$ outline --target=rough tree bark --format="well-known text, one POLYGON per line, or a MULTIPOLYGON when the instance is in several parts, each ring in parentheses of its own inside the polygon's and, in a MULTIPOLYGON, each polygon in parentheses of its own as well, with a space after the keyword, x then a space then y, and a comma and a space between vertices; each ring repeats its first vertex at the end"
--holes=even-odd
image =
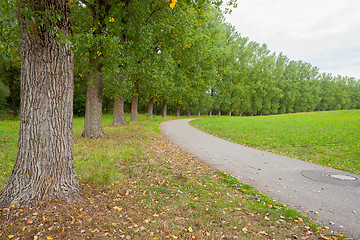
POLYGON ((167 100, 165 99, 163 103, 162 117, 165 118, 167 117, 167 100))
POLYGON ((221 116, 221 108, 219 108, 218 112, 218 116, 221 116))
POLYGON ((102 100, 103 96, 102 91, 103 87, 102 64, 100 64, 94 59, 90 59, 90 65, 94 66, 98 65, 96 69, 92 70, 89 74, 88 81, 86 101, 84 130, 81 137, 90 138, 105 138, 106 136, 102 128, 102 100))
POLYGON ((187 115, 187 117, 191 117, 191 110, 188 110, 187 115))
POLYGON ((113 119, 113 125, 116 126, 128 124, 127 123, 125 119, 124 104, 124 96, 122 95, 120 96, 115 98, 114 101, 113 119))
POLYGON ((153 110, 154 104, 153 97, 150 97, 148 104, 148 108, 147 117, 149 118, 153 118, 153 110))
POLYGON ((198 109, 197 116, 201 116, 201 111, 199 110, 198 109))
POLYGON ((230 118, 232 115, 232 111, 230 109, 229 114, 230 118))
POLYGON ((136 96, 133 96, 132 101, 131 116, 131 121, 138 121, 138 95, 134 95, 136 96))
MULTIPOLYGON (((71 35, 70 14, 68 0, 42 0, 30 7, 30 15, 35 11, 53 13, 58 10, 62 13, 62 18, 54 24, 50 17, 42 27, 36 22, 31 22, 19 13, 19 20, 20 32, 22 40, 20 45, 21 57, 21 90, 20 123, 17 158, 11 176, 0 197, 0 207, 19 206, 29 206, 38 201, 58 198, 73 202, 78 198, 79 187, 78 180, 74 169, 73 154, 73 54, 68 44, 64 47, 56 40, 56 36, 49 30, 49 26, 57 26, 66 36, 71 35)), ((20 2, 20 8, 31 3, 31 0, 20 2)), ((46 14, 40 16, 44 18, 46 14)))
POLYGON ((212 111, 210 111, 209 114, 210 118, 212 115, 212 111))
POLYGON ((180 106, 177 106, 176 111, 176 117, 180 117, 180 106))

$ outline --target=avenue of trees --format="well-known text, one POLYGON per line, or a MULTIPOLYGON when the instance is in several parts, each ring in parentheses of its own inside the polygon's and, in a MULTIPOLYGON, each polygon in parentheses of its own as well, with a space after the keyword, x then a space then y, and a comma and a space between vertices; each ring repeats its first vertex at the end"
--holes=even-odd
MULTIPOLYGON (((150 118, 154 111, 165 116, 168 108, 173 114, 210 114, 257 115, 359 108, 359 84, 357 79, 322 73, 315 67, 308 63, 288 59, 285 55, 272 53, 265 44, 261 45, 243 37, 224 21, 223 15, 216 3, 202 2, 180 2, 172 9, 167 1, 100 1, 69 2, 71 7, 73 36, 71 40, 75 54, 75 73, 74 114, 86 116, 83 137, 106 137, 101 127, 101 115, 103 111, 114 113, 114 125, 124 124, 123 113, 125 109, 132 112, 132 120, 137 120, 137 111, 146 112, 150 118)), ((15 6, 13 0, 1 5, 1 26, 0 90, 1 114, 11 111, 17 117, 20 103, 20 66, 19 37, 15 6)))
MULTIPOLYGON (((124 112, 131 112, 131 121, 137 121, 138 112, 146 113, 150 119, 155 114, 161 114, 164 118, 170 112, 178 116, 182 114, 239 115, 261 115, 360 108, 360 84, 355 78, 319 73, 319 69, 308 63, 291 60, 284 55, 272 53, 268 48, 241 36, 231 25, 225 23, 220 0, 169 0, 43 0, 39 1, 23 0, 4 0, 0 4, 0 114, 12 112, 15 118, 20 113, 20 128, 17 160, 11 178, 0 196, 0 207, 13 204, 24 205, 46 198, 75 199, 78 191, 78 183, 73 166, 72 143, 72 114, 86 116, 82 136, 86 138, 102 138, 107 136, 102 129, 101 117, 103 112, 113 112, 113 125, 126 124, 124 112)), ((230 2, 228 8, 237 3, 230 2)))
MULTIPOLYGON (((358 80, 352 77, 334 76, 329 73, 320 73, 318 68, 306 62, 291 60, 282 53, 278 54, 271 52, 265 44, 261 45, 242 36, 224 21, 223 13, 218 6, 220 2, 196 1, 181 1, 171 8, 168 1, 139 1, 133 0, 111 1, 69 1, 71 10, 73 37, 67 40, 72 42, 75 55, 74 78, 75 82, 74 103, 74 115, 85 116, 84 137, 105 137, 101 124, 101 112, 114 112, 114 125, 125 124, 124 111, 131 112, 131 120, 136 122, 138 111, 145 113, 151 118, 154 113, 165 116, 169 110, 172 114, 200 114, 261 115, 291 113, 295 112, 349 109, 356 109, 360 107, 360 88, 358 80)), ((8 4, 1 4, 1 18, 0 98, 2 114, 12 112, 14 116, 18 115, 20 100, 20 69, 18 25, 13 1, 7 0, 8 4)))

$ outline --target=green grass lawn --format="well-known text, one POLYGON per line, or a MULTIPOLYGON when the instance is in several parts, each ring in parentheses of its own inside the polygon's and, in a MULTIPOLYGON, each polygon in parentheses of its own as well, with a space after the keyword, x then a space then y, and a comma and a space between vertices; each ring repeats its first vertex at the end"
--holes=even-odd
POLYGON ((360 174, 360 110, 342 111, 318 112, 289 114, 269 116, 247 117, 215 117, 207 118, 191 121, 192 125, 207 132, 228 140, 248 146, 276 153, 327 166, 358 174, 360 174))
MULTIPOLYGON (((76 172, 80 180, 82 200, 71 206, 55 201, 42 203, 29 209, 0 209, 0 239, 16 238, 33 239, 35 234, 41 233, 42 239, 130 239, 231 239, 235 236, 241 239, 293 239, 295 235, 300 239, 318 239, 325 236, 345 238, 340 234, 332 233, 325 228, 305 217, 300 213, 265 196, 251 186, 242 183, 232 176, 204 164, 164 138, 159 128, 161 121, 176 119, 173 117, 148 119, 141 115, 138 122, 132 122, 125 126, 115 127, 111 126, 113 116, 105 115, 103 119, 103 128, 108 137, 104 139, 88 139, 80 138, 83 128, 84 118, 74 118, 74 159, 76 172)), ((16 156, 17 147, 18 121, 2 121, 0 125, 0 192, 10 176, 16 156)))

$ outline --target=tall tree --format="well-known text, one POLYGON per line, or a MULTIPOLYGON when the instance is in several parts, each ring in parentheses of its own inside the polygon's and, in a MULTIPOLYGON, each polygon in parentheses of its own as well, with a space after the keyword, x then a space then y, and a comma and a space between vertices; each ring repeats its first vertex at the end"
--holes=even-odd
POLYGON ((103 42, 105 33, 107 29, 106 22, 108 18, 110 10, 112 6, 107 0, 97 0, 93 1, 83 1, 88 9, 90 10, 92 19, 92 28, 94 41, 89 47, 89 62, 90 70, 88 74, 88 81, 86 103, 85 117, 84 130, 81 137, 90 138, 102 138, 106 136, 102 128, 102 110, 103 88, 103 84, 104 78, 103 73, 104 65, 102 60, 104 57, 103 53, 104 49, 103 42))
POLYGON ((70 43, 66 43, 66 38, 71 35, 69 2, 65 0, 37 1, 36 4, 30 4, 34 1, 19 1, 19 18, 21 41, 20 47, 21 53, 21 95, 20 124, 17 159, 10 179, 0 196, 0 207, 7 207, 11 205, 25 206, 44 199, 59 198, 74 202, 78 195, 78 180, 74 169, 73 154, 73 134, 72 130, 73 122, 73 54, 70 43), (62 41, 58 40, 59 36, 63 37, 62 41))

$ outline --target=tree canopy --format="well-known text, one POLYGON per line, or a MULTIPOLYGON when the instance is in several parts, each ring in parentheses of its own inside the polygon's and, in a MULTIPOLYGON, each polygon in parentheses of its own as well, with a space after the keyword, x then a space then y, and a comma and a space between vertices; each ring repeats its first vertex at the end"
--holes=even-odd
MULTIPOLYGON (((73 36, 66 40, 72 42, 75 53, 74 96, 74 113, 78 115, 89 113, 86 118, 91 119, 89 126, 98 126, 97 133, 83 134, 92 137, 104 136, 101 127, 101 111, 113 111, 114 100, 122 96, 125 102, 125 109, 129 112, 129 103, 134 96, 138 96, 140 111, 145 112, 149 103, 153 103, 158 114, 165 100, 171 112, 209 113, 237 115, 262 115, 298 112, 346 109, 356 109, 360 107, 358 79, 346 76, 334 76, 330 73, 320 73, 317 67, 305 62, 292 60, 283 54, 271 52, 265 44, 261 45, 243 36, 224 20, 224 14, 231 12, 231 7, 236 6, 237 2, 231 2, 225 7, 222 1, 200 0, 196 1, 132 0, 69 0, 71 11, 73 36)), ((0 63, 0 89, 1 113, 9 112, 11 108, 16 116, 19 105, 19 76, 20 68, 18 22, 17 22, 15 1, 7 0, 0 3, 0 44, 1 48, 0 63)))

